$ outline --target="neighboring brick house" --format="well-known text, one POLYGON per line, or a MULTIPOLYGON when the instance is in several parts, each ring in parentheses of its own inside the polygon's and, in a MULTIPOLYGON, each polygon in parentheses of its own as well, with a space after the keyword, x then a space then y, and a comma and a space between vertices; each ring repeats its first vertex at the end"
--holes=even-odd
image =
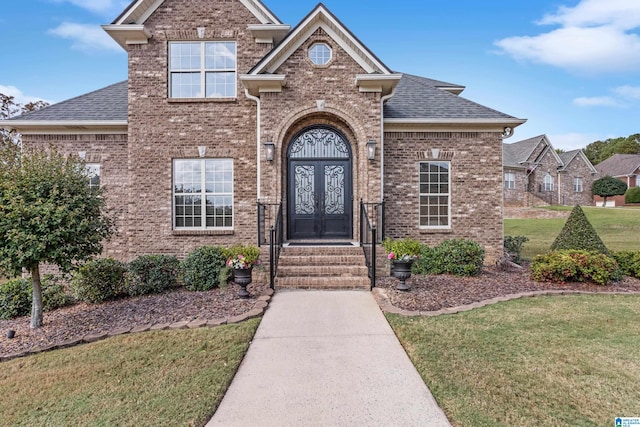
POLYGON ((502 255, 502 140, 525 121, 458 97, 464 88, 457 85, 392 71, 320 3, 294 28, 284 24, 258 0, 135 0, 106 30, 129 54, 129 79, 125 81, 8 121, 3 125, 21 132, 25 148, 50 145, 85 158, 108 191, 109 204, 117 213, 119 234, 105 247, 105 255, 129 260, 141 254, 162 253, 182 256, 199 246, 257 242, 258 226, 257 203, 284 203, 285 240, 335 241, 360 239, 359 202, 386 202, 385 235, 394 238, 411 236, 432 245, 449 238, 475 239, 486 249, 488 263, 502 255))
MULTIPOLYGON (((598 172, 600 177, 611 176, 625 182, 629 188, 636 187, 640 187, 640 154, 616 154, 595 166, 598 172)), ((625 204, 625 200, 624 196, 607 197, 607 206, 620 206, 625 204)), ((595 196, 596 205, 603 205, 603 197, 595 196)))
POLYGON ((504 190, 504 206, 563 205, 593 205, 593 198, 591 191, 592 183, 597 177, 597 172, 582 150, 575 150, 558 154, 545 134, 536 137, 513 143, 503 145, 504 190))

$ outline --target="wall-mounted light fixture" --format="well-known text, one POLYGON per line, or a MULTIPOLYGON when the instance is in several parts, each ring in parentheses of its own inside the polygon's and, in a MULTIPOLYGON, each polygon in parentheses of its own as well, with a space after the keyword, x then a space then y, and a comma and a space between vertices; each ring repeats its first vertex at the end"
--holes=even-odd
POLYGON ((273 142, 269 141, 264 143, 265 151, 265 157, 267 161, 272 162, 274 159, 275 148, 275 144, 273 142))
POLYGON ((368 160, 373 160, 375 159, 376 147, 376 141, 374 140, 370 140, 366 143, 366 147, 367 155, 368 160))

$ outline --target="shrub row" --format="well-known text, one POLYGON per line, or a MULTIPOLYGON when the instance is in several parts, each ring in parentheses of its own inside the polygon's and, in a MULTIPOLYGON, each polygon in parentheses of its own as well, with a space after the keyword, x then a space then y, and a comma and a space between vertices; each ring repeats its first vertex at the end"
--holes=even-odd
POLYGON ((553 251, 546 254, 536 256, 531 265, 531 278, 536 281, 561 283, 570 282, 591 282, 602 285, 607 285, 610 281, 619 277, 619 272, 617 262, 612 258, 604 254, 600 253, 575 250, 566 250, 562 251, 553 251))
MULTIPOLYGON (((18 278, 10 280, 0 286, 0 319, 8 319, 30 315, 32 304, 32 287, 31 280, 18 278)), ((69 305, 73 303, 73 299, 69 296, 59 278, 47 275, 42 278, 43 306, 43 311, 49 311, 69 305)))
POLYGON ((485 253, 483 248, 476 242, 471 240, 453 239, 444 241, 435 247, 430 247, 426 245, 422 245, 419 259, 414 264, 412 271, 416 274, 452 274, 458 276, 476 276, 480 274, 483 266, 485 253))
POLYGON ((632 187, 627 190, 624 196, 625 198, 625 203, 629 204, 636 203, 640 203, 640 187, 632 187))
POLYGON ((629 276, 640 278, 640 251, 622 251, 613 255, 618 264, 622 274, 629 276))

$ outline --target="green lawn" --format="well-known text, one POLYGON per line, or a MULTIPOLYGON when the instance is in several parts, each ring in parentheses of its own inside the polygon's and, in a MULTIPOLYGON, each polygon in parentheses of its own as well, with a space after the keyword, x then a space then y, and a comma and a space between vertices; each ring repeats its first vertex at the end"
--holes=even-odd
MULTIPOLYGON (((640 210, 629 208, 607 208, 583 207, 585 214, 608 248, 613 251, 630 250, 640 250, 640 210)), ((529 241, 523 245, 523 258, 530 260, 536 255, 547 251, 564 225, 566 219, 504 219, 505 235, 517 236, 522 235, 528 237, 529 241)), ((564 210, 571 210, 571 207, 554 207, 545 209, 564 210)))
POLYGON ((640 415, 640 296, 565 296, 561 297, 543 297, 507 302, 460 314, 433 318, 387 315, 390 323, 424 380, 454 426, 613 426, 616 416, 636 417, 640 415))
POLYGON ((183 426, 204 425, 218 406, 240 363, 259 324, 259 318, 235 325, 190 330, 164 331, 125 335, 94 343, 9 361, 0 365, 0 426, 183 426))

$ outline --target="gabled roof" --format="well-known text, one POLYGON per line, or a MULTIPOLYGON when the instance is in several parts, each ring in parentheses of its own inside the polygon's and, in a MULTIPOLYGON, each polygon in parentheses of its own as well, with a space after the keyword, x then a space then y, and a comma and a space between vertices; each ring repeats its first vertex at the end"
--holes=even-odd
POLYGON ((38 127, 43 130, 54 128, 59 128, 78 131, 90 128, 108 128, 113 129, 126 127, 128 118, 128 81, 123 81, 106 87, 47 107, 36 111, 27 113, 7 120, 3 125, 15 129, 19 129, 23 133, 29 133, 21 129, 38 127))
POLYGON ((462 88, 457 85, 407 74, 403 75, 396 88, 395 96, 386 102, 384 109, 385 123, 419 122, 426 123, 430 122, 449 123, 494 123, 518 125, 524 123, 525 121, 481 105, 459 96, 449 90, 451 88, 462 88))
POLYGON ((596 174, 597 172, 596 168, 592 164, 581 149, 574 150, 560 153, 559 156, 563 163, 563 165, 559 170, 565 170, 575 159, 580 158, 583 162, 587 164, 592 173, 596 174))
POLYGON ((596 165, 595 167, 599 173, 603 176, 622 177, 637 174, 640 167, 640 154, 616 154, 611 157, 596 165))
MULTIPOLYGON (((114 20, 112 24, 117 25, 127 25, 134 24, 143 25, 150 16, 160 7, 164 0, 133 0, 125 10, 114 20)), ((281 24, 280 20, 259 0, 238 0, 250 11, 251 11, 262 24, 281 24)))
POLYGON ((509 144, 503 144, 503 166, 507 167, 520 168, 528 167, 531 164, 535 163, 536 159, 532 159, 531 157, 533 153, 540 144, 545 144, 554 154, 558 163, 558 168, 563 165, 562 161, 554 151, 546 135, 541 135, 509 144))
POLYGON ((249 71, 248 75, 272 74, 320 27, 349 54, 367 73, 384 74, 392 74, 389 68, 384 64, 341 23, 323 4, 319 3, 287 36, 287 37, 249 71))

